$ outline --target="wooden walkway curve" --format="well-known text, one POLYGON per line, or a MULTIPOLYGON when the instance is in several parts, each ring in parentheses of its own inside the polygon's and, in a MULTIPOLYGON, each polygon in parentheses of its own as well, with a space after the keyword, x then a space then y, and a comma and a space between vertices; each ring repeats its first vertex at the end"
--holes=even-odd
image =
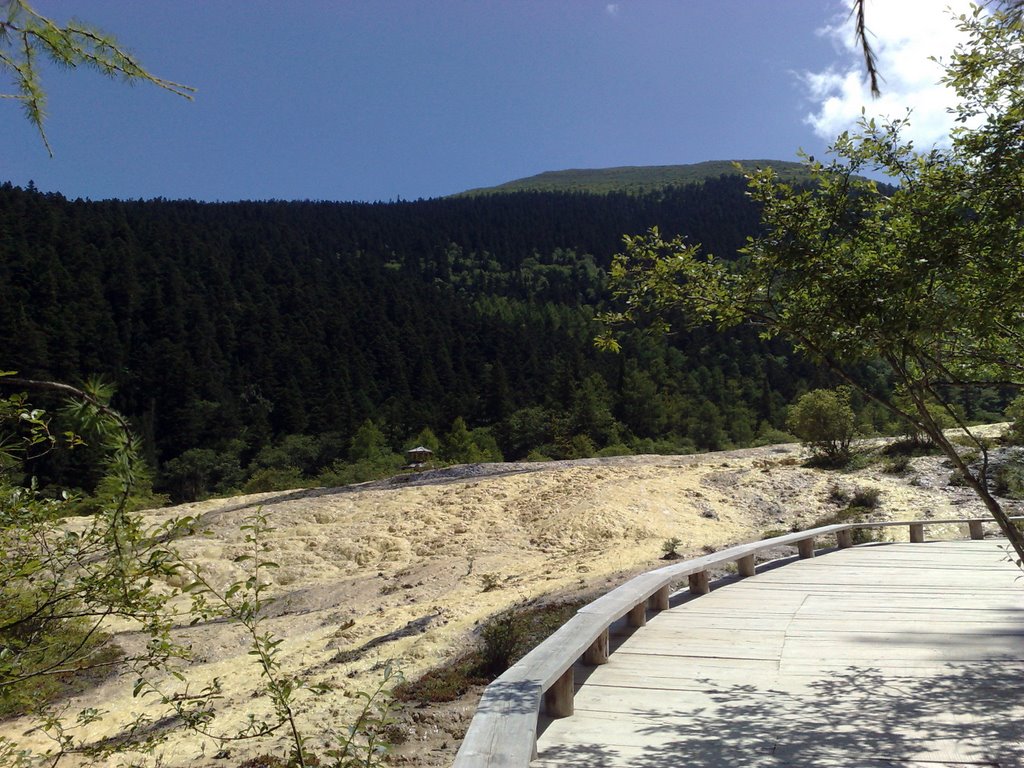
POLYGON ((679 605, 652 615, 642 629, 630 629, 623 620, 612 626, 609 663, 576 669, 572 716, 555 719, 540 715, 534 768, 634 766, 638 768, 838 766, 920 768, 978 766, 1024 768, 1024 582, 1018 569, 1006 560, 998 539, 857 546, 766 569, 697 598, 685 593, 679 605))

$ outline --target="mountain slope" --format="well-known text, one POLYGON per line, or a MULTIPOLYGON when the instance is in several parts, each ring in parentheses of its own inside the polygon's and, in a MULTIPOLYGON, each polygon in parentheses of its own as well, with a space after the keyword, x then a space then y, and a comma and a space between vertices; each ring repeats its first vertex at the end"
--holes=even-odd
MULTIPOLYGON (((692 184, 723 175, 737 175, 742 172, 734 166, 734 161, 720 160, 681 165, 647 166, 626 166, 596 169, 572 169, 545 172, 532 176, 511 181, 495 186, 468 190, 455 196, 474 196, 528 191, 605 193, 614 192, 643 193, 676 184, 692 184)), ((805 180, 809 177, 803 164, 789 161, 755 159, 737 161, 744 169, 771 166, 786 180, 805 180)))
MULTIPOLYGON (((117 388, 116 405, 136 424, 158 473, 157 488, 182 501, 243 488, 260 469, 283 469, 310 479, 358 457, 350 440, 372 418, 391 450, 415 445, 426 426, 442 437, 461 416, 483 446, 494 442, 507 460, 537 455, 573 459, 603 450, 668 453, 749 444, 760 430, 783 426, 785 405, 801 391, 824 384, 817 370, 751 331, 722 335, 705 328, 660 339, 631 333, 618 357, 595 350, 596 314, 607 306, 606 271, 625 234, 656 226, 666 233, 683 233, 715 255, 730 258, 757 227, 758 213, 735 174, 640 195, 533 192, 391 204, 284 202, 212 204, 185 201, 87 202, 0 185, 0 326, 0 367, 26 376, 67 382, 102 375, 117 388)), ((45 481, 59 483, 63 466, 35 467, 45 481)), ((76 474, 68 482, 89 491, 92 486, 76 474)))

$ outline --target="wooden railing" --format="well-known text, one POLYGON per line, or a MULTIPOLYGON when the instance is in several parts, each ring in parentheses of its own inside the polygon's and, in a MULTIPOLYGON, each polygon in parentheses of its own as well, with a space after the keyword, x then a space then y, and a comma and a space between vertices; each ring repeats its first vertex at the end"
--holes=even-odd
MULTIPOLYGON (((648 610, 667 610, 672 586, 687 577, 691 594, 705 594, 709 591, 708 568, 734 562, 741 578, 756 575, 756 554, 783 545, 796 545, 800 559, 815 556, 815 539, 834 536, 838 549, 853 546, 853 529, 908 526, 910 542, 923 542, 925 526, 940 524, 967 524, 971 539, 983 539, 983 524, 995 522, 990 518, 839 524, 820 527, 737 546, 641 574, 590 603, 486 688, 454 763, 454 768, 526 768, 535 755, 538 717, 542 704, 549 717, 572 716, 574 689, 573 667, 580 658, 587 665, 605 664, 609 658, 609 626, 625 616, 630 627, 644 627, 648 610)), ((1021 521, 1024 516, 1010 518, 1021 521)))

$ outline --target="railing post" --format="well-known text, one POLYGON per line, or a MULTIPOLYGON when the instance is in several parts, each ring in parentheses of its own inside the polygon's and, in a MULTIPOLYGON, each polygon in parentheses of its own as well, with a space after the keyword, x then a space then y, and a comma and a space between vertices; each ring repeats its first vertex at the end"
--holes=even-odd
POLYGON ((545 711, 550 717, 558 718, 571 716, 574 712, 574 681, 573 668, 569 667, 544 694, 545 711))
POLYGON ((909 527, 910 543, 924 543, 924 523, 910 523, 909 527))
MULTIPOLYGON (((551 717, 566 717, 574 713, 574 672, 570 665, 547 691, 542 686, 561 665, 570 661, 568 652, 548 643, 553 637, 530 653, 538 656, 514 670, 507 680, 500 678, 487 688, 454 763, 459 768, 468 768, 501 763, 503 757, 509 757, 508 764, 524 766, 537 757, 536 730, 538 708, 542 707, 551 717)), ((582 651, 582 661, 587 664, 605 664, 609 658, 609 624, 620 617, 623 604, 635 606, 628 612, 632 624, 641 626, 646 623, 646 609, 659 610, 668 596, 667 587, 648 593, 651 582, 645 579, 630 590, 629 584, 622 586, 627 590, 618 596, 631 595, 629 600, 610 600, 611 607, 592 608, 580 623, 589 634, 596 629, 589 617, 598 619, 597 627, 603 626, 588 648, 582 651), (639 594, 650 594, 638 606, 635 602, 639 594)), ((757 543, 720 553, 718 558, 705 558, 657 569, 658 583, 688 575, 691 594, 700 595, 709 592, 707 567, 736 561, 738 571, 745 575, 750 561, 744 552, 760 552, 774 545, 757 543), (698 572, 687 574, 688 568, 704 568, 698 572)), ((924 542, 924 526, 937 521, 921 520, 866 524, 870 527, 890 527, 909 524, 911 542, 924 542)), ((802 558, 814 556, 814 540, 804 531, 781 536, 787 544, 796 542, 802 558)), ((985 520, 958 519, 941 522, 968 524, 971 538, 982 538, 985 520)), ((835 531, 837 547, 852 546, 854 526, 835 531)), ((570 646, 573 655, 581 654, 580 643, 572 642, 570 646)), ((1013 515, 1010 520, 1024 520, 1023 515, 1013 515)), ((817 535, 826 535, 820 527, 817 535)))
POLYGON ((586 665, 597 666, 607 663, 609 659, 609 630, 606 628, 594 641, 584 653, 583 660, 586 665))
POLYGON ((751 577, 755 575, 756 570, 755 559, 753 554, 737 559, 737 564, 739 575, 743 577, 751 577))
POLYGON ((651 596, 649 603, 650 608, 655 611, 663 611, 669 608, 670 589, 669 584, 661 588, 651 596))

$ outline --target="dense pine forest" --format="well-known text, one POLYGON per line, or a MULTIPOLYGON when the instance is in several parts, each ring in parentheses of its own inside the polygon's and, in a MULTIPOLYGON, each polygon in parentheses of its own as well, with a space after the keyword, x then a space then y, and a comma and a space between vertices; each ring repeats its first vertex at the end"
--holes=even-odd
MULTIPOLYGON (((712 328, 662 339, 633 332, 618 355, 595 350, 596 314, 606 306, 605 272, 625 233, 639 233, 656 224, 665 233, 683 233, 718 256, 735 256, 759 218, 740 177, 723 175, 698 184, 678 185, 642 194, 530 192, 391 203, 126 201, 87 202, 7 185, 0 186, 0 320, 7 331, 0 340, 0 369, 74 383, 97 375, 116 387, 115 405, 130 417, 147 445, 156 487, 178 501, 231 490, 262 490, 307 482, 331 484, 360 480, 402 463, 401 450, 423 442, 450 461, 575 457, 633 452, 680 452, 742 446, 779 437, 788 404, 803 391, 829 381, 781 344, 761 342, 751 329, 718 335, 712 328)), ((67 467, 40 467, 41 477, 68 472, 67 467)), ((885 374, 865 370, 884 389, 885 374)))

